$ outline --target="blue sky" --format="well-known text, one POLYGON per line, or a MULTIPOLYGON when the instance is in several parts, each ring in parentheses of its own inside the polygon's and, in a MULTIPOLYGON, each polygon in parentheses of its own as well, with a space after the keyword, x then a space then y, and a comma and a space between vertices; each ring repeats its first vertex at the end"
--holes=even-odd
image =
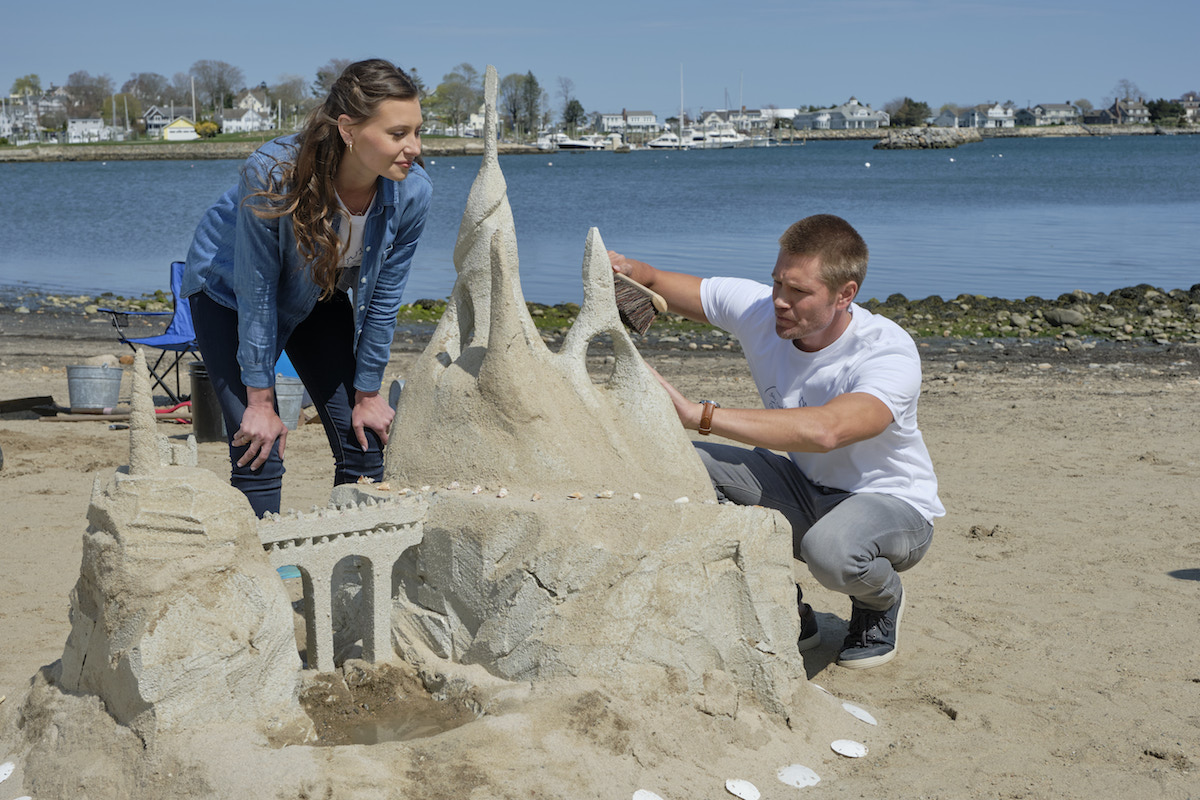
POLYGON ((64 0, 47 5, 23 2, 8 11, 0 57, 0 90, 27 73, 38 73, 44 85, 63 83, 76 69, 111 76, 118 87, 134 72, 158 72, 169 78, 201 59, 224 60, 241 68, 251 86, 292 73, 308 79, 329 59, 380 56, 417 70, 431 88, 459 63, 494 64, 501 74, 533 72, 559 108, 559 77, 573 80, 576 96, 589 111, 652 110, 662 118, 679 111, 681 66, 684 104, 690 112, 743 104, 748 107, 840 104, 852 95, 877 107, 906 94, 932 106, 1014 100, 1019 105, 1087 99, 1098 106, 1120 79, 1132 80, 1150 100, 1200 89, 1200 57, 1196 54, 1200 9, 1198 0, 1002 0, 639 0, 536 0, 427 2, 413 5, 375 0, 270 2, 211 0, 199 4, 64 0))

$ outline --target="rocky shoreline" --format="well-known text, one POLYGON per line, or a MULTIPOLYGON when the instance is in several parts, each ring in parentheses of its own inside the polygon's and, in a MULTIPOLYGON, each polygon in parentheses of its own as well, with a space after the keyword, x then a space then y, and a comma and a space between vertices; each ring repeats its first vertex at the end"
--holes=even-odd
MULTIPOLYGON (((879 140, 876 149, 920 149, 952 147, 991 138, 1027 138, 1189 134, 1200 133, 1200 126, 1172 128, 1144 124, 1099 126, 1069 125, 999 129, 911 128, 907 129, 803 130, 777 132, 778 140, 788 146, 816 141, 879 140)), ((253 141, 227 142, 198 141, 192 142, 144 142, 78 145, 43 144, 19 147, 0 147, 0 163, 83 161, 182 160, 244 159, 267 139, 253 141)), ((423 140, 424 157, 480 155, 483 150, 483 138, 434 138, 423 140)), ((535 145, 500 142, 498 146, 501 155, 543 153, 535 145)))
MULTIPOLYGON (((873 299, 862 302, 863 307, 893 319, 915 337, 926 361, 945 369, 1006 369, 1006 365, 1023 363, 1044 369, 1056 364, 1134 364, 1175 374, 1200 374, 1200 287, 1199 283, 1189 289, 1164 291, 1146 284, 1093 295, 1079 290, 1053 299, 1030 297, 1020 300, 963 295, 948 301, 936 296, 914 301, 896 293, 883 301, 873 299)), ((98 312, 99 306, 152 311, 170 310, 170 297, 161 292, 133 299, 29 292, 17 296, 0 288, 0 364, 14 366, 38 359, 39 343, 50 339, 72 341, 79 356, 106 345, 116 352, 118 343, 108 315, 98 312)), ((723 331, 669 314, 661 316, 646 335, 637 338, 639 348, 647 355, 725 356, 741 352, 737 340, 723 331)), ((418 353, 427 344, 446 301, 425 299, 402 306, 393 348, 394 353, 418 353)), ((544 341, 554 350, 561 344, 580 308, 575 304, 527 304, 544 341)), ((57 368, 76 361, 70 352, 40 362, 43 367, 57 368)), ((146 324, 146 336, 160 331, 162 317, 146 323, 135 318, 135 324, 146 324)), ((592 354, 606 358, 610 352, 606 341, 596 341, 592 354)))

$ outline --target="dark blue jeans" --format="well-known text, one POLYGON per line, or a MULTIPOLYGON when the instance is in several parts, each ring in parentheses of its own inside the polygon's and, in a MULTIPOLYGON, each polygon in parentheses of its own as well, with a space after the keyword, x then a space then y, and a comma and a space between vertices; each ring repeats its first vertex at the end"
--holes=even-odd
MULTIPOLYGON (((311 314, 297 326, 284 348, 317 410, 335 460, 334 485, 356 482, 361 475, 380 481, 383 473, 383 443, 373 431, 367 429, 368 451, 363 452, 351 427, 356 363, 353 347, 354 320, 352 307, 347 295, 341 291, 328 300, 318 302, 311 314)), ((237 314, 201 292, 190 297, 195 330, 205 368, 222 409, 230 452, 231 484, 245 494, 257 516, 280 511, 282 479, 285 471, 277 442, 264 466, 256 470, 236 464, 247 448, 233 446, 231 440, 240 426, 247 404, 247 392, 236 357, 238 342, 237 314)))

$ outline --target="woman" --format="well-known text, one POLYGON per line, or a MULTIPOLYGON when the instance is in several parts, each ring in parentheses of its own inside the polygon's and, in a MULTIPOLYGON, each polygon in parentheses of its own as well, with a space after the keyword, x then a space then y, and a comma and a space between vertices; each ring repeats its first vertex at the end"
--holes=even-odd
POLYGON ((335 458, 335 484, 382 478, 383 451, 394 412, 380 392, 402 294, 430 202, 432 186, 420 163, 422 117, 417 89, 406 73, 385 60, 371 59, 348 66, 300 133, 268 142, 246 161, 239 181, 203 216, 187 258, 183 294, 191 302, 197 338, 209 378, 221 405, 230 446, 233 485, 244 492, 258 516, 279 511, 287 428, 278 416, 273 387, 276 361, 285 350, 316 406, 335 458))

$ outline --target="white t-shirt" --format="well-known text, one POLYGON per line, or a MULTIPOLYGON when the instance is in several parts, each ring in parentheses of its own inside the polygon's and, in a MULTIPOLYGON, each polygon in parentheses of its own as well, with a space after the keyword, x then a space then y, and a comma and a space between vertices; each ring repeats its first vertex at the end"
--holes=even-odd
POLYGON ((339 196, 339 204, 344 211, 349 220, 349 224, 340 224, 338 232, 340 240, 344 246, 343 254, 339 265, 341 269, 337 288, 348 292, 356 288, 362 262, 363 252, 363 238, 367 218, 367 214, 357 215, 352 214, 341 201, 339 196))
POLYGON ((738 337, 765 408, 820 407, 840 395, 853 392, 868 393, 882 401, 892 413, 893 422, 878 436, 824 453, 789 452, 789 456, 808 478, 819 485, 851 492, 875 492, 895 496, 913 505, 928 520, 944 515, 932 463, 917 424, 917 408, 921 382, 920 358, 912 338, 895 323, 853 304, 850 324, 835 342, 817 352, 804 352, 776 334, 771 287, 752 281, 732 278, 707 278, 701 284, 702 309, 710 322, 738 337))

